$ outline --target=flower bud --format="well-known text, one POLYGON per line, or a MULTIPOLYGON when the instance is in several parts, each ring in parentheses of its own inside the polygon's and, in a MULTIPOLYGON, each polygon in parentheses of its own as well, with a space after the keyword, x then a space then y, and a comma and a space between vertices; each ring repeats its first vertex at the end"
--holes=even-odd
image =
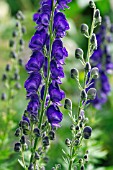
POLYGON ((28 135, 30 132, 28 128, 24 128, 23 130, 23 134, 26 135, 28 135))
POLYGON ((21 145, 22 144, 25 144, 26 143, 25 136, 22 136, 20 140, 21 145))
POLYGON ((17 37, 18 35, 17 31, 13 31, 12 34, 13 37, 17 37))
POLYGON ((84 126, 83 135, 84 139, 89 139, 91 135, 92 131, 92 128, 90 126, 86 126, 85 128, 84 126))
POLYGON ((16 137, 20 136, 21 131, 20 128, 17 128, 15 134, 16 137))
POLYGON ((40 154, 39 156, 38 152, 35 152, 35 154, 34 158, 37 160, 41 159, 40 158, 40 154))
POLYGON ((96 97, 96 92, 97 92, 95 88, 90 88, 87 93, 87 98, 90 100, 94 100, 96 97))
POLYGON ((5 69, 7 72, 11 70, 10 64, 7 64, 5 69))
POLYGON ((39 128, 34 128, 33 132, 37 138, 40 137, 40 132, 39 128))
POLYGON ((33 163, 30 163, 29 168, 28 166, 28 170, 34 170, 34 167, 33 163))
POLYGON ((81 93, 81 98, 82 100, 86 100, 87 96, 87 94, 85 90, 82 90, 81 93))
POLYGON ((80 29, 82 34, 83 34, 87 36, 89 35, 88 29, 89 29, 87 24, 82 24, 80 29))
POLYGON ((66 138, 65 143, 68 147, 72 144, 71 143, 70 139, 66 138))
POLYGON ((9 43, 9 47, 13 47, 14 45, 14 40, 10 40, 9 43))
POLYGON ((6 100, 6 93, 2 93, 1 95, 1 99, 2 101, 6 100))
POLYGON ((19 59, 18 62, 21 67, 23 64, 23 60, 21 59, 19 59))
POLYGON ((80 129, 78 125, 75 127, 76 131, 78 131, 80 129))
POLYGON ((92 79, 98 79, 99 77, 99 69, 96 67, 92 68, 92 69, 90 73, 92 79))
POLYGON ((75 127, 73 123, 70 127, 70 130, 75 130, 75 127))
POLYGON ((17 57, 17 54, 13 51, 10 52, 10 57, 14 59, 18 58, 17 57))
POLYGON ((77 141, 76 139, 74 144, 75 144, 76 147, 78 145, 80 141, 79 140, 78 138, 77 141))
POLYGON ((94 16, 95 18, 95 26, 97 26, 101 24, 102 18, 101 18, 99 9, 96 9, 94 16))
POLYGON ((24 35, 26 32, 26 27, 24 26, 22 26, 21 30, 24 35))
POLYGON ((25 40, 21 39, 20 38, 19 43, 22 47, 24 45, 24 41, 25 40))
POLYGON ((73 69, 71 69, 71 78, 74 79, 79 79, 79 73, 77 69, 75 68, 73 69))
POLYGON ((91 44, 95 47, 96 50, 97 48, 97 42, 96 35, 94 34, 92 34, 92 36, 90 40, 91 44))
POLYGON ((113 33, 113 23, 110 27, 110 32, 113 33))
POLYGON ((95 8, 95 4, 92 0, 88 2, 90 3, 89 4, 90 8, 95 8))
POLYGON ((87 73, 91 70, 91 66, 90 63, 87 62, 85 68, 86 73, 87 73))
POLYGON ((72 110, 72 103, 70 99, 65 99, 65 101, 64 108, 68 110, 72 110))
POLYGON ((5 74, 3 74, 2 77, 2 81, 5 81, 7 79, 7 75, 5 74))
POLYGON ((83 50, 79 48, 78 47, 75 51, 75 58, 78 59, 82 59, 83 57, 83 50))
POLYGON ((48 146, 49 144, 49 140, 48 136, 46 136, 42 139, 44 140, 42 141, 44 146, 48 146))
POLYGON ((36 124, 38 122, 37 117, 33 114, 31 114, 30 119, 30 121, 34 124, 36 124))
POLYGON ((80 169, 81 170, 85 170, 85 168, 83 164, 80 169))
POLYGON ((56 139, 55 138, 55 132, 52 130, 51 130, 48 135, 49 135, 49 139, 52 140, 56 139))
POLYGON ((23 11, 18 11, 16 15, 17 19, 22 20, 26 19, 25 18, 22 12, 23 11))
POLYGON ((14 150, 15 152, 19 152, 21 150, 21 146, 20 142, 16 142, 18 143, 15 143, 14 150))

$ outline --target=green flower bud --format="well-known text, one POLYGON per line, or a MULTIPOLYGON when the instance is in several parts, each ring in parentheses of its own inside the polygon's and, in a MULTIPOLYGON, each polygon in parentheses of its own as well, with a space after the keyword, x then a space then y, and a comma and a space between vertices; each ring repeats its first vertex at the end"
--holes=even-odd
POLYGON ((102 18, 101 18, 99 9, 96 9, 94 16, 95 18, 95 26, 97 26, 101 24, 102 18))
POLYGON ((94 34, 92 34, 92 36, 90 40, 91 43, 93 47, 93 49, 97 49, 97 42, 96 35, 94 34))
POLYGON ((65 99, 65 101, 64 108, 68 110, 72 110, 72 103, 70 99, 65 99))
POLYGON ((91 67, 90 63, 86 63, 85 70, 87 74, 91 69, 91 67))
POLYGON ((71 78, 74 79, 79 79, 79 73, 77 69, 75 68, 73 69, 71 69, 71 78))
POLYGON ((69 140, 68 137, 65 141, 65 144, 69 147, 71 144, 70 138, 69 140))
POLYGON ((92 69, 90 73, 92 79, 98 79, 99 77, 99 69, 96 67, 92 68, 92 69))
POLYGON ((96 97, 96 92, 97 92, 95 88, 90 88, 87 93, 87 98, 90 100, 94 100, 96 97))
POLYGON ((82 100, 86 100, 87 96, 87 94, 85 90, 82 90, 81 93, 81 98, 82 100))
POLYGON ((88 29, 89 29, 87 24, 82 24, 80 29, 82 34, 83 34, 87 36, 89 35, 88 29))
POLYGON ((93 1, 89 1, 89 4, 90 8, 95 8, 95 3, 93 1))
POLYGON ((75 58, 78 59, 82 59, 83 57, 83 50, 79 48, 78 47, 75 51, 75 58))

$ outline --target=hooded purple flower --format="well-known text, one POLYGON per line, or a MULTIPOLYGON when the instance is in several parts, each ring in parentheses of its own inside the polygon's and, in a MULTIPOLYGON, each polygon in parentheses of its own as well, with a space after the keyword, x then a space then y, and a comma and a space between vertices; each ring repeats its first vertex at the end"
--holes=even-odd
POLYGON ((45 30, 43 29, 40 31, 36 31, 35 35, 31 38, 31 40, 29 44, 29 46, 33 51, 42 50, 42 49, 46 42, 47 34, 45 30))
POLYGON ((56 60, 52 60, 50 64, 51 74, 51 76, 53 80, 57 79, 64 78, 64 74, 63 69, 60 65, 58 67, 57 65, 55 61, 56 60))
POLYGON ((35 94, 31 96, 31 99, 29 103, 28 102, 27 110, 29 113, 37 115, 38 114, 38 110, 40 106, 39 98, 37 94, 35 94))
POLYGON ((55 59, 58 63, 63 64, 64 64, 65 57, 69 56, 68 55, 68 53, 65 47, 63 47, 63 44, 61 40, 60 39, 56 39, 53 43, 52 50, 52 57, 53 55, 55 59))
POLYGON ((56 14, 54 18, 54 28, 56 35, 56 37, 61 37, 61 38, 65 36, 66 32, 69 28, 69 25, 64 14, 60 12, 56 13, 56 14))
POLYGON ((26 69, 28 72, 29 73, 36 72, 34 71, 39 71, 41 69, 44 62, 44 56, 41 52, 37 51, 35 53, 34 51, 30 59, 26 65, 26 69))
POLYGON ((59 127, 60 125, 59 124, 62 120, 63 116, 58 107, 53 105, 50 105, 47 110, 46 114, 48 118, 49 123, 54 127, 55 125, 55 127, 59 127))
POLYGON ((49 87, 49 92, 51 101, 55 103, 60 102, 64 97, 65 99, 65 95, 64 91, 60 90, 60 89, 57 83, 53 84, 52 82, 49 87))
POLYGON ((29 77, 25 82, 24 87, 25 87, 27 92, 29 93, 32 92, 30 93, 35 93, 38 89, 41 83, 41 77, 40 73, 36 72, 32 72, 34 73, 31 73, 29 77))
POLYGON ((58 4, 58 9, 59 9, 70 8, 66 5, 72 1, 73 0, 57 0, 57 1, 59 5, 58 4))

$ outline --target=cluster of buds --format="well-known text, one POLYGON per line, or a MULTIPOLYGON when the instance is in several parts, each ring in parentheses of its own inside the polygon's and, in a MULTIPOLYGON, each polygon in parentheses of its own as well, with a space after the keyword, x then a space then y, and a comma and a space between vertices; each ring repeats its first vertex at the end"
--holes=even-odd
POLYGON ((90 59, 90 58, 94 52, 97 48, 97 44, 96 35, 94 34, 94 30, 97 26, 101 24, 101 19, 100 12, 96 7, 94 2, 90 0, 89 5, 92 9, 93 8, 94 13, 93 14, 93 19, 91 28, 90 32, 88 25, 84 24, 81 25, 81 32, 88 40, 88 45, 87 56, 85 57, 82 49, 78 48, 75 51, 75 59, 79 60, 82 64, 84 68, 84 81, 82 85, 80 82, 80 76, 79 71, 75 68, 71 69, 71 77, 76 83, 77 84, 80 91, 80 100, 79 104, 78 111, 74 116, 73 112, 72 103, 70 99, 66 99, 65 101, 64 108, 68 110, 69 117, 71 118, 72 122, 72 124, 70 128, 72 132, 72 137, 71 139, 67 138, 65 141, 65 143, 68 147, 70 151, 69 150, 69 155, 64 152, 65 156, 63 159, 67 161, 69 165, 68 169, 70 170, 73 168, 83 170, 85 169, 86 165, 85 165, 88 161, 88 153, 87 149, 86 152, 83 158, 80 158, 79 151, 80 146, 81 148, 83 140, 88 140, 91 136, 92 132, 92 128, 88 125, 89 121, 85 114, 85 111, 88 105, 96 98, 97 92, 96 88, 92 87, 92 80, 95 80, 99 78, 99 69, 96 67, 91 68, 90 59))

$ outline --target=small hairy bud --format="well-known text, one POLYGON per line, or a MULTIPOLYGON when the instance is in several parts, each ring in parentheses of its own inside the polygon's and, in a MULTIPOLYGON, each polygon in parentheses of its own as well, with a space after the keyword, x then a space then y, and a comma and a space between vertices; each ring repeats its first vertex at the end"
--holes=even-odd
POLYGON ((7 79, 7 75, 5 74, 3 74, 2 77, 2 81, 5 81, 7 79))
POLYGON ((72 110, 72 104, 71 100, 67 98, 66 100, 65 98, 65 101, 64 108, 68 110, 72 110))
POLYGON ((15 42, 13 41, 15 40, 10 40, 9 43, 9 47, 13 47, 15 42))
POLYGON ((20 136, 21 131, 20 128, 17 128, 15 132, 15 136, 17 137, 20 136))
POLYGON ((21 150, 21 146, 20 142, 17 142, 16 144, 15 142, 14 149, 15 152, 19 152, 21 150))
POLYGON ((45 136, 43 139, 43 144, 44 146, 48 146, 49 144, 49 140, 48 136, 45 136))
POLYGON ((25 144, 26 140, 25 141, 25 136, 22 136, 20 140, 21 145, 22 144, 25 144))
POLYGON ((90 88, 87 93, 87 98, 91 100, 94 100, 96 97, 96 92, 97 92, 95 88, 90 88))
POLYGON ((90 74, 92 79, 98 79, 99 77, 99 69, 97 67, 93 67, 95 68, 92 68, 90 74))
POLYGON ((17 54, 13 51, 10 52, 10 57, 14 59, 17 58, 17 54))
POLYGON ((93 1, 89 1, 89 4, 90 8, 95 8, 95 3, 93 1))
POLYGON ((17 19, 22 20, 26 19, 25 18, 22 12, 23 11, 18 11, 16 15, 17 19))
POLYGON ((83 50, 79 48, 78 47, 75 51, 75 58, 78 59, 82 59, 83 57, 83 50))
POLYGON ((49 135, 50 140, 54 140, 55 138, 55 132, 52 130, 51 130, 48 135, 49 135))
POLYGON ((65 143, 68 147, 69 147, 71 143, 70 139, 66 138, 65 143))
POLYGON ((34 167, 33 163, 30 163, 29 168, 28 166, 28 170, 34 170, 34 167))
POLYGON ((99 9, 96 9, 94 16, 95 18, 95 26, 97 26, 101 24, 102 18, 101 18, 99 9))
POLYGON ((94 45, 96 48, 97 46, 97 42, 96 35, 94 34, 92 34, 92 36, 90 40, 93 46, 94 45))
POLYGON ((76 139, 74 144, 75 144, 76 147, 79 143, 80 142, 79 139, 76 139))
POLYGON ((39 128, 34 128, 33 132, 37 138, 40 137, 40 132, 39 128))
POLYGON ((91 70, 91 66, 90 63, 87 62, 85 68, 86 73, 87 73, 91 70))
POLYGON ((5 69, 7 72, 11 70, 10 64, 7 64, 5 69))
POLYGON ((37 151, 36 153, 35 151, 35 156, 33 157, 37 160, 39 160, 40 156, 37 151))
POLYGON ((85 170, 84 165, 82 165, 80 170, 85 170))
POLYGON ((6 93, 2 93, 1 95, 1 99, 2 101, 6 100, 6 93))
POLYGON ((83 34, 87 36, 89 35, 88 29, 89 29, 87 24, 82 24, 80 29, 82 34, 83 34))
POLYGON ((17 37, 18 35, 17 31, 13 31, 12 34, 13 37, 17 37))
POLYGON ((85 90, 82 90, 81 93, 81 98, 82 100, 86 100, 87 96, 87 94, 85 90))
POLYGON ((92 128, 90 126, 86 126, 85 128, 84 126, 83 135, 84 139, 89 139, 91 135, 92 131, 92 128))
POLYGON ((71 78, 74 79, 79 79, 79 73, 77 69, 75 68, 73 69, 71 69, 71 78))

